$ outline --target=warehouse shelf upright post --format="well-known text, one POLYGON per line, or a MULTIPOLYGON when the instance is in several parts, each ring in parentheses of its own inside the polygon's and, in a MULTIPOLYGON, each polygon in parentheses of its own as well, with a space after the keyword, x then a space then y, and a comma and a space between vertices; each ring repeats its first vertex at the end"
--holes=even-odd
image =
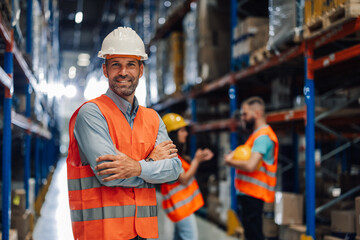
MULTIPOLYGON (((10 219, 11 187, 11 145, 12 141, 11 122, 11 118, 12 96, 13 92, 12 83, 11 84, 10 88, 5 87, 4 112, 3 137, 3 148, 2 179, 2 225, 3 239, 5 240, 9 239, 10 219)), ((4 69, 10 78, 13 82, 13 49, 14 45, 13 30, 10 33, 10 38, 6 43, 4 69)))
MULTIPOLYGON (((230 119, 234 113, 238 108, 238 103, 237 105, 238 99, 237 94, 238 94, 233 73, 235 70, 235 60, 233 56, 233 50, 231 47, 231 58, 230 62, 231 66, 231 77, 232 81, 229 89, 230 109, 230 119)), ((231 168, 230 173, 230 179, 231 207, 236 213, 237 207, 237 202, 235 186, 235 168, 231 168)), ((234 30, 237 24, 237 0, 231 0, 231 37, 230 35, 231 42, 231 46, 234 46, 233 36, 234 34, 234 30)), ((230 128, 230 138, 231 150, 234 150, 238 145, 236 128, 230 128)))
POLYGON ((313 49, 309 48, 307 44, 305 46, 305 82, 304 91, 306 106, 306 131, 305 135, 306 139, 306 227, 307 235, 312 236, 315 240, 315 127, 314 123, 315 117, 315 102, 314 73, 310 66, 313 62, 313 49))

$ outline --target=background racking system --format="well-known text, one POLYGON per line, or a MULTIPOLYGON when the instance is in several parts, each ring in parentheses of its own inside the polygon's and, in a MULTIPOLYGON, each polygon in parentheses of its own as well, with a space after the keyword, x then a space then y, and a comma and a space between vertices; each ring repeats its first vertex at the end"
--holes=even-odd
MULTIPOLYGON (((306 174, 305 193, 306 219, 307 234, 315 239, 315 225, 316 214, 323 210, 321 206, 315 209, 315 176, 316 172, 315 157, 315 147, 319 144, 315 132, 315 127, 328 134, 326 138, 335 141, 344 141, 335 148, 322 155, 320 162, 322 162, 334 156, 357 144, 360 139, 360 133, 357 126, 359 114, 358 110, 348 109, 347 114, 341 114, 341 110, 357 101, 360 97, 358 91, 344 103, 335 105, 331 109, 318 111, 315 107, 315 99, 320 98, 325 98, 348 84, 359 83, 356 66, 360 66, 356 62, 360 54, 360 44, 354 43, 349 46, 341 46, 337 41, 342 40, 346 37, 359 31, 360 23, 360 18, 344 21, 329 28, 310 38, 304 39, 297 45, 267 59, 256 65, 237 71, 233 69, 226 75, 211 82, 204 83, 199 87, 179 96, 179 95, 153 105, 154 109, 160 112, 181 111, 188 105, 191 110, 192 124, 191 148, 193 152, 196 147, 196 135, 203 132, 224 131, 230 131, 231 150, 239 144, 237 133, 237 123, 232 116, 239 106, 239 100, 245 98, 240 94, 244 93, 243 89, 254 87, 251 81, 260 76, 276 70, 279 74, 281 68, 295 67, 297 72, 303 65, 303 92, 306 105, 302 107, 270 111, 267 115, 267 122, 277 130, 281 128, 293 131, 293 144, 297 145, 298 137, 295 128, 299 129, 299 124, 304 126, 306 141, 306 165, 305 170, 306 174), (229 118, 212 120, 214 121, 197 122, 197 99, 202 98, 218 97, 224 93, 224 89, 228 90, 228 102, 230 106, 230 114, 229 118), (332 126, 335 121, 352 124, 352 130, 339 131, 326 126, 327 120, 331 114, 333 118, 328 121, 332 126), (333 76, 327 76, 329 81, 333 81, 332 88, 324 88, 323 75, 326 70, 336 75, 342 74, 345 79, 340 81, 333 76), (315 96, 317 77, 321 78, 321 88, 322 96, 315 96), (349 63, 353 64, 353 68, 346 68, 343 63, 349 63), (341 73, 350 71, 351 75, 341 73), (334 69, 340 73, 334 73, 334 69)), ((293 162, 289 162, 287 167, 278 170, 287 171, 289 166, 295 168, 293 192, 299 192, 299 178, 297 150, 295 146, 293 162)), ((231 29, 234 30, 236 23, 237 0, 231 0, 231 29)), ((236 200, 234 186, 231 185, 231 206, 235 210, 236 200)), ((354 193, 359 188, 355 188, 344 194, 337 199, 332 204, 354 193)), ((348 170, 347 161, 342 160, 342 172, 348 170)), ((171 20, 165 28, 157 32, 171 31, 171 20)), ((325 170, 323 170, 334 178, 339 177, 325 170)), ((231 172, 232 183, 234 178, 234 168, 231 172)), ((184 6, 184 10, 189 9, 184 6)))
MULTIPOLYGON (((32 9, 38 9, 41 15, 38 15, 46 26, 43 30, 52 38, 46 40, 45 45, 41 46, 42 53, 56 59, 57 53, 59 50, 56 46, 56 42, 58 38, 57 24, 57 18, 53 13, 50 17, 45 17, 43 10, 51 12, 56 11, 56 5, 54 6, 52 1, 48 1, 46 7, 39 1, 28 1, 26 33, 26 49, 21 49, 15 41, 14 36, 19 23, 15 26, 11 26, 3 13, 0 13, 0 31, 1 41, 5 46, 5 53, 0 54, 1 58, 0 77, 1 88, 0 94, 3 99, 3 122, 1 130, 2 134, 2 178, 2 235, 3 239, 9 239, 9 235, 11 212, 11 191, 13 188, 13 179, 24 179, 20 185, 26 190, 26 208, 29 209, 30 200, 29 195, 30 190, 29 183, 30 178, 35 178, 35 196, 38 196, 42 186, 46 184, 46 180, 51 169, 56 163, 59 143, 57 138, 58 134, 55 115, 49 110, 54 110, 46 106, 47 99, 41 93, 39 87, 39 80, 32 68, 32 57, 34 57, 33 46, 33 19, 35 16, 32 9), (14 106, 13 98, 16 93, 24 93, 25 97, 25 111, 18 112, 14 106), (32 96, 38 95, 41 103, 40 112, 34 112, 37 103, 32 102, 32 96), (11 142, 20 137, 20 144, 16 146, 11 142), (45 116, 50 116, 49 120, 39 121, 45 116), (47 44, 52 47, 48 48, 47 44)), ((57 70, 59 66, 56 65, 56 61, 50 61, 44 68, 57 70)), ((24 44, 24 38, 17 43, 24 44)), ((11 21, 15 17, 11 14, 11 21)))

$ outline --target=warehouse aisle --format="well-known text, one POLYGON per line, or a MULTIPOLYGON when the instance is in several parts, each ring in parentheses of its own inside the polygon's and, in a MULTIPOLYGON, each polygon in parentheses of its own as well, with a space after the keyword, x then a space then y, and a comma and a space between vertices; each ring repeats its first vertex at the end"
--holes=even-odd
MULTIPOLYGON (((65 158, 60 160, 54 173, 52 182, 49 188, 45 201, 41 210, 41 216, 38 220, 33 233, 34 240, 72 240, 73 238, 71 228, 70 216, 67 193, 66 170, 65 158)), ((225 240, 234 240, 237 238, 228 237, 223 230, 222 230, 215 225, 208 222, 201 218, 197 217, 197 222, 199 230, 199 240, 207 240, 212 239, 216 240, 220 239, 225 240)), ((171 240, 171 231, 173 230, 172 223, 167 218, 162 210, 159 210, 159 230, 160 236, 159 240, 171 240)))

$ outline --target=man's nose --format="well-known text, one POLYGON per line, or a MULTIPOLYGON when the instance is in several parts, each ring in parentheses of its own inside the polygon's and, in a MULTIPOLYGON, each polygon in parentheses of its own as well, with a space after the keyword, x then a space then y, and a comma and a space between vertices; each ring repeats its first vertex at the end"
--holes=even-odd
POLYGON ((121 67, 119 71, 119 75, 124 76, 128 75, 127 74, 127 70, 126 67, 121 67))

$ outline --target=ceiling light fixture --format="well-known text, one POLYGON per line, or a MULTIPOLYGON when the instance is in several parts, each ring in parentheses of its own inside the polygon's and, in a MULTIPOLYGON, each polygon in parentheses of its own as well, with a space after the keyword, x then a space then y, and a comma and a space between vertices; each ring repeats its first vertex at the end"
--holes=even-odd
POLYGON ((76 76, 76 67, 72 66, 69 68, 68 76, 70 79, 74 79, 76 76))
POLYGON ((75 16, 75 22, 78 24, 82 22, 83 18, 83 13, 81 12, 77 12, 75 16))
POLYGON ((90 63, 90 55, 86 53, 81 53, 78 55, 78 59, 77 64, 78 66, 82 66, 84 67, 89 65, 90 63))

